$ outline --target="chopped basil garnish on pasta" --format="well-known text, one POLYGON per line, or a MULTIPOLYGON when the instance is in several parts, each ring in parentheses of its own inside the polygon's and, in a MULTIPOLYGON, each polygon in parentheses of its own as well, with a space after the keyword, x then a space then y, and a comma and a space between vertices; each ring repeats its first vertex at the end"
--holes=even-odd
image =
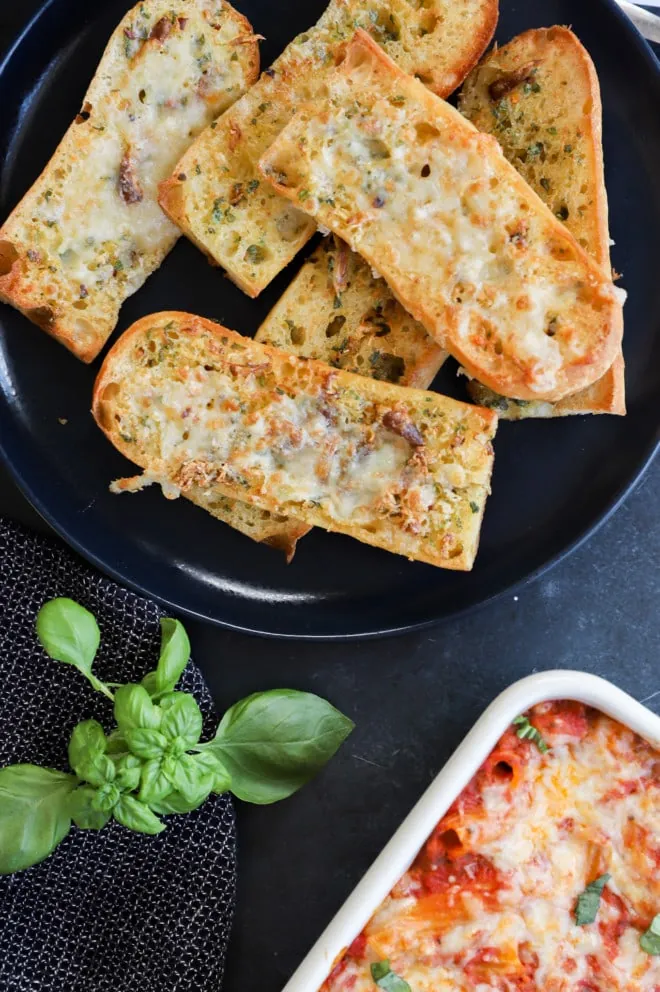
POLYGON ((611 878, 611 874, 605 873, 590 883, 580 895, 577 901, 575 913, 576 923, 581 926, 592 923, 595 921, 599 908, 602 892, 611 878))
POLYGON ((660 956, 660 913, 655 916, 647 930, 640 936, 640 947, 647 954, 655 956, 660 956))
POLYGON ((407 982, 394 973, 391 969, 389 960, 385 960, 371 964, 371 975, 376 985, 387 992, 412 992, 407 982))
POLYGON ((514 718, 513 725, 517 727, 516 733, 518 738, 531 740, 543 754, 549 750, 549 746, 545 741, 539 731, 532 725, 527 717, 522 715, 514 718))

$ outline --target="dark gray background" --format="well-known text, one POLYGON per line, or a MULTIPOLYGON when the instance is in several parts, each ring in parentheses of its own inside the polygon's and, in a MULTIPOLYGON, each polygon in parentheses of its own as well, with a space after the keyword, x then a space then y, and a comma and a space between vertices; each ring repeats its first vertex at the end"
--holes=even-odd
MULTIPOLYGON (((660 713, 660 619, 659 604, 660 508, 656 495, 660 478, 659 460, 621 509, 587 544, 539 581, 469 616, 421 634, 360 644, 309 644, 260 640, 188 622, 195 656, 205 673, 220 710, 251 691, 279 686, 307 689, 325 696, 357 722, 356 730, 340 754, 314 783, 280 807, 239 807, 239 901, 225 984, 225 992, 278 992, 298 962, 425 787, 493 696, 514 680, 532 672, 555 667, 575 667, 607 677, 660 713)), ((5 472, 0 468, 0 512, 44 531, 48 529, 22 498, 5 472)), ((21 0, 16 5, 0 1, 0 52, 37 5, 37 0, 21 0)))

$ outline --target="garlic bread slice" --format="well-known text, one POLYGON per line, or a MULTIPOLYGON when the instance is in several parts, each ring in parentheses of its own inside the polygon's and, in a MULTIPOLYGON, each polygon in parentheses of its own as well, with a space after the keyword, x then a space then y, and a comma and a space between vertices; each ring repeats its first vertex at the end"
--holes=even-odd
POLYGON ((115 447, 149 474, 186 494, 193 489, 240 499, 272 513, 290 516, 308 526, 319 526, 408 557, 450 569, 472 568, 493 465, 492 439, 498 422, 495 413, 436 394, 369 379, 310 360, 301 359, 241 336, 209 320, 184 313, 168 312, 144 317, 123 334, 106 357, 94 387, 93 412, 100 427, 115 447))
MULTIPOLYGON (((493 50, 464 82, 458 109, 480 130, 495 135, 509 161, 564 224, 581 246, 610 274, 611 270, 607 196, 605 185, 602 146, 602 112, 598 76, 590 56, 572 31, 560 26, 526 31, 504 46, 493 50)), ((501 419, 522 419, 588 413, 625 414, 624 356, 620 352, 605 374, 589 387, 554 403, 512 400, 498 395, 472 379, 467 389, 476 402, 496 408, 501 419)))
POLYGON ((258 43, 247 20, 223 0, 144 0, 126 14, 111 37, 79 112, 43 172, 0 229, 0 300, 11 304, 86 362, 94 359, 115 327, 121 305, 161 263, 180 234, 156 202, 157 187, 198 133, 242 94, 258 75, 258 43))
POLYGON ((357 31, 343 63, 327 80, 327 101, 303 107, 259 162, 262 174, 277 190, 343 239, 385 278, 397 299, 475 378, 496 391, 513 398, 554 400, 591 384, 609 368, 620 349, 623 294, 505 159, 495 138, 482 134, 453 108, 401 70, 364 31, 357 31))

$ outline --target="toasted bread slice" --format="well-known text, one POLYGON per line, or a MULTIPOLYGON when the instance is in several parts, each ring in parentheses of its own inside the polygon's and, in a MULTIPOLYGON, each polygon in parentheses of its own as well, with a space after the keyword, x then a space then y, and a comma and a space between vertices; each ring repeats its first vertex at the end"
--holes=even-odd
MULTIPOLYGON (((606 272, 611 273, 607 202, 602 155, 602 113, 598 79, 592 60, 574 34, 564 26, 526 31, 503 47, 495 50, 466 78, 458 108, 481 130, 495 135, 506 156, 541 198, 565 224, 584 249, 599 262, 606 272)), ((591 386, 556 403, 518 402, 499 396, 472 379, 467 389, 477 402, 496 408, 501 418, 553 417, 581 413, 625 414, 624 361, 620 353, 609 370, 591 386)))
POLYGON ((163 213, 156 200, 157 186, 198 133, 240 96, 259 74, 258 43, 247 20, 228 4, 210 0, 144 0, 126 15, 111 37, 80 110, 45 169, 0 230, 0 300, 10 303, 87 363, 97 355, 114 328, 121 305, 161 263, 180 233, 163 213))
POLYGON ((232 280, 249 295, 255 298, 307 242, 315 230, 315 224, 261 181, 256 162, 293 116, 300 103, 322 94, 324 77, 340 57, 357 24, 365 27, 406 71, 417 75, 433 90, 444 97, 456 88, 485 50, 496 27, 498 0, 429 0, 415 5, 406 0, 332 0, 316 26, 295 38, 254 87, 217 124, 206 130, 178 163, 171 178, 161 185, 160 203, 169 215, 188 237, 216 263, 224 267, 232 280))
MULTIPOLYGON (((447 355, 419 323, 406 312, 391 294, 384 280, 376 277, 369 266, 340 239, 328 236, 315 250, 258 330, 255 339, 296 355, 320 360, 334 367, 411 387, 428 388, 447 355)), ((224 498, 222 519, 254 539, 285 550, 288 560, 292 559, 297 541, 310 530, 296 521, 276 520, 256 507, 224 498)))
POLYGON ((337 368, 402 385, 425 389, 429 387, 447 355, 428 333, 392 296, 384 280, 376 276, 368 265, 340 239, 328 237, 319 245, 259 328, 255 339, 301 357, 317 359, 337 368))
POLYGON ((623 295, 506 160, 495 138, 481 133, 457 111, 399 68, 365 32, 358 31, 341 66, 327 78, 328 102, 302 108, 260 161, 261 174, 278 190, 348 242, 385 278, 398 301, 475 377, 498 392, 521 399, 558 399, 597 380, 613 362, 621 344, 623 295))
POLYGON ((498 417, 492 412, 435 394, 362 377, 312 360, 304 360, 243 337, 201 317, 173 312, 144 317, 125 333, 109 352, 95 383, 92 413, 115 447, 149 473, 187 492, 193 486, 218 495, 237 497, 271 512, 292 516, 305 524, 344 533, 364 542, 441 567, 466 570, 472 567, 492 469, 492 443, 498 417))

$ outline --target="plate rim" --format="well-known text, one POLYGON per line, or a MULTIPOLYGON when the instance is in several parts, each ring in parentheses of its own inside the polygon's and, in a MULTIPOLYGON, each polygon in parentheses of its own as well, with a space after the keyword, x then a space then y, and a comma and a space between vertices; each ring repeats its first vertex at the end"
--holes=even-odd
POLYGON ((463 618, 484 608, 506 595, 513 593, 536 581, 578 550, 612 518, 636 488, 640 485, 660 450, 660 436, 650 445, 645 459, 638 471, 612 502, 589 524, 580 530, 575 538, 559 552, 522 578, 511 583, 479 601, 453 611, 445 616, 400 626, 368 631, 333 634, 302 633, 260 630, 235 624, 180 605, 165 597, 153 592, 104 561, 73 537, 65 526, 61 525, 19 473, 12 460, 7 458, 5 445, 0 439, 0 451, 4 464, 21 492, 33 508, 65 543, 100 571, 145 597, 194 621, 205 622, 236 633, 277 640, 331 642, 363 641, 398 636, 425 630, 442 625, 455 619, 463 618))
MULTIPOLYGON (((479 611, 495 601, 536 581, 580 548, 606 524, 643 480, 660 449, 660 420, 659 416, 654 439, 644 446, 644 455, 627 481, 588 523, 577 528, 572 539, 560 550, 521 578, 507 584, 478 601, 453 610, 446 615, 396 626, 344 633, 323 633, 267 630, 248 627, 176 603, 173 599, 149 589, 97 554, 78 538, 67 520, 62 521, 26 479, 25 474, 9 454, 7 441, 0 435, 0 455, 9 474, 21 493, 40 516, 64 542, 100 571, 143 596, 154 600, 162 606, 194 621, 205 622, 232 632, 275 640, 329 642, 363 641, 396 636, 426 630, 479 611)), ((594 0, 612 13, 649 70, 660 83, 660 61, 647 41, 614 0, 594 0)), ((44 0, 10 43, 0 61, 0 89, 12 60, 17 57, 23 44, 45 15, 55 10, 62 0, 44 0)), ((9 403, 4 402, 0 408, 0 417, 12 420, 9 403)))

